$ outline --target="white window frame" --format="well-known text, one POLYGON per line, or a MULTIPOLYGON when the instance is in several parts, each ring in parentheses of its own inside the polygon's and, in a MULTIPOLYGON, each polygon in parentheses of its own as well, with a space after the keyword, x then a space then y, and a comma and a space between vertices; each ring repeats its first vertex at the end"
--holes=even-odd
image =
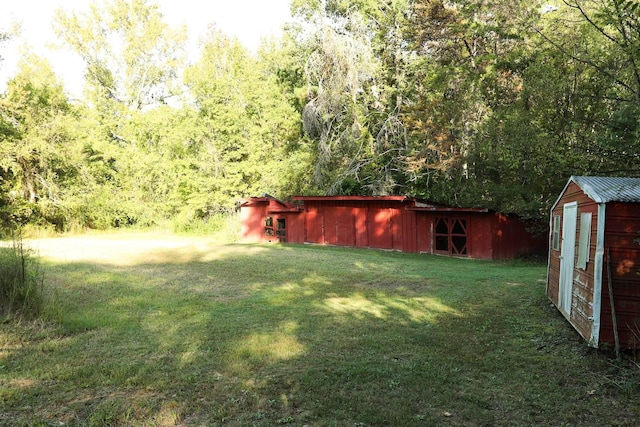
POLYGON ((587 212, 580 214, 580 227, 578 245, 578 254, 577 267, 581 269, 586 270, 590 257, 590 242, 591 236, 592 214, 593 213, 587 212))
POLYGON ((561 216, 559 215, 554 215, 553 217, 553 221, 552 244, 552 249, 558 251, 560 250, 560 234, 561 220, 561 216))

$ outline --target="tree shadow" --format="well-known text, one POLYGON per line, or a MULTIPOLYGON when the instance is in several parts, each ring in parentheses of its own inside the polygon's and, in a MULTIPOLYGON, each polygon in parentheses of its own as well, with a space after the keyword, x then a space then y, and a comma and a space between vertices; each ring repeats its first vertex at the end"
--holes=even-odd
MULTIPOLYGON (((535 412, 548 401, 541 398, 528 401, 522 387, 532 384, 525 367, 530 363, 543 364, 542 370, 570 382, 563 365, 545 364, 540 351, 563 351, 575 341, 558 339, 563 322, 553 320, 541 286, 536 280, 543 269, 527 266, 508 267, 492 263, 383 252, 280 245, 204 246, 200 248, 155 250, 127 263, 83 263, 49 264, 49 274, 58 285, 58 325, 23 346, 6 351, 0 362, 12 374, 5 381, 13 390, 3 396, 4 411, 27 417, 24 402, 42 419, 98 425, 118 425, 144 419, 159 425, 275 425, 279 424, 348 425, 501 424, 517 412, 524 422, 540 421, 535 412)), ((536 393, 549 393, 544 382, 536 393)))

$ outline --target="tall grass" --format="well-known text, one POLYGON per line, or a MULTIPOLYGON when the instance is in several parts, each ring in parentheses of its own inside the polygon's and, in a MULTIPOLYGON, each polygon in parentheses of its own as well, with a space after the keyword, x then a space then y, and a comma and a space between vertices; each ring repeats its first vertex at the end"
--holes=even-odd
POLYGON ((7 247, 0 247, 0 314, 4 320, 16 317, 33 317, 38 315, 42 309, 43 297, 43 271, 38 260, 30 249, 24 247, 21 232, 16 232, 12 240, 12 244, 7 247))
POLYGON ((238 213, 218 213, 204 218, 195 216, 191 213, 181 213, 174 218, 171 222, 172 232, 180 234, 198 236, 208 236, 217 241, 229 243, 238 241, 240 232, 240 221, 238 213))

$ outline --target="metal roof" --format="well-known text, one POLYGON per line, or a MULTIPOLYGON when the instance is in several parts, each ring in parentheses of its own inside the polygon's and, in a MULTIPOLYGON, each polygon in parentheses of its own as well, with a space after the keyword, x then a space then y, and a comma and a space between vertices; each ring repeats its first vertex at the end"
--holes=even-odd
POLYGON ((597 203, 620 202, 640 202, 640 178, 607 177, 573 176, 569 179, 574 182, 591 198, 597 203))

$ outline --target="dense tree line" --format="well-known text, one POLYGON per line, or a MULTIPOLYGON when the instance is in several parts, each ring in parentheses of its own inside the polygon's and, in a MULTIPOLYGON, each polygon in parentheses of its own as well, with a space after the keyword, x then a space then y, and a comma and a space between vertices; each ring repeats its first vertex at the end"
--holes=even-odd
MULTIPOLYGON (((28 55, 0 98, 0 216, 4 222, 32 223, 64 229, 151 225, 170 220, 183 225, 233 211, 240 198, 267 192, 285 199, 296 194, 412 195, 452 206, 481 206, 542 221, 570 174, 637 175, 640 168, 640 8, 634 0, 569 0, 538 2, 515 0, 292 0, 294 18, 279 41, 265 41, 257 55, 249 52, 237 40, 212 27, 201 44, 199 59, 189 64, 185 57, 186 29, 168 27, 157 5, 148 0, 112 0, 93 4, 86 14, 58 11, 53 24, 60 39, 77 52, 85 63, 85 89, 80 100, 70 100, 61 82, 44 59, 28 55)), ((0 41, 10 36, 0 30, 0 41)))

